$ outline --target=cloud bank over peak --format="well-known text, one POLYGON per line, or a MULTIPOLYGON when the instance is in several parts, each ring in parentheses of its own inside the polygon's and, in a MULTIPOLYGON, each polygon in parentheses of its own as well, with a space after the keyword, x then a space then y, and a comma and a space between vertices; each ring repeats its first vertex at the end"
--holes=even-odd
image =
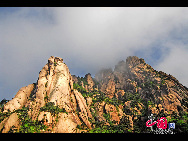
POLYGON ((131 55, 136 55, 145 59, 147 63, 157 69, 171 74, 177 78, 183 85, 188 86, 188 76, 186 73, 188 68, 185 64, 188 57, 187 43, 188 16, 188 8, 139 8, 93 7, 78 7, 74 8, 68 7, 63 8, 6 8, 0 9, 0 66, 1 70, 0 77, 0 90, 1 92, 0 99, 4 98, 11 99, 20 88, 36 81, 38 77, 38 73, 46 63, 47 59, 51 56, 56 56, 61 57, 68 66, 71 73, 82 76, 89 72, 93 75, 101 68, 112 67, 120 60, 124 60, 131 55))

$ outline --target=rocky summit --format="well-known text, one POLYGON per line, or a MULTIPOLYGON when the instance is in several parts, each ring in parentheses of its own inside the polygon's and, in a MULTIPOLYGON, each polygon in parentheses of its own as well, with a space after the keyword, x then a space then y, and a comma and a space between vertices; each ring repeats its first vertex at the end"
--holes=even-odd
POLYGON ((95 74, 93 79, 90 73, 89 73, 82 77, 71 75, 69 71, 68 66, 64 63, 62 58, 51 56, 48 60, 48 62, 39 73, 38 81, 20 89, 12 100, 2 100, 0 104, 0 132, 5 133, 86 133, 146 133, 150 132, 150 128, 146 127, 147 118, 152 114, 157 118, 164 117, 169 121, 176 124, 175 132, 188 132, 188 88, 182 85, 176 78, 161 71, 154 70, 151 66, 145 63, 144 59, 133 56, 128 57, 125 61, 121 61, 116 65, 114 69, 104 69, 95 74))

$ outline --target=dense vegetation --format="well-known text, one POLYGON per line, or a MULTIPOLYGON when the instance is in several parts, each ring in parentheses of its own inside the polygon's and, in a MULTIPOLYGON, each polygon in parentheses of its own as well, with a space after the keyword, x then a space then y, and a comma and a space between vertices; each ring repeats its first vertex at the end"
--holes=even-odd
MULTIPOLYGON (((82 87, 79 83, 74 83, 74 89, 76 89, 80 92, 81 92, 84 98, 91 97, 93 102, 91 106, 92 107, 94 107, 94 104, 98 102, 103 102, 103 101, 107 104, 111 104, 117 107, 117 109, 119 105, 123 105, 123 113, 124 111, 125 115, 129 115, 132 116, 133 122, 133 130, 130 130, 130 123, 127 116, 124 116, 121 120, 119 124, 116 124, 115 121, 112 121, 109 115, 109 113, 106 113, 102 116, 107 120, 105 121, 101 121, 95 120, 97 115, 96 116, 96 112, 91 110, 92 115, 95 119, 90 120, 93 125, 93 129, 92 130, 88 130, 88 132, 95 133, 147 133, 151 132, 151 129, 146 127, 146 123, 148 119, 148 115, 152 114, 151 113, 149 106, 153 107, 158 106, 155 108, 159 108, 157 103, 156 105, 155 101, 156 103, 155 97, 148 96, 148 97, 144 98, 140 95, 137 93, 126 92, 123 97, 119 98, 115 97, 111 98, 107 97, 104 93, 99 90, 95 90, 91 92, 82 87), (131 107, 127 107, 123 104, 128 101, 131 101, 130 106, 131 107), (140 110, 141 114, 138 114, 136 110, 133 109, 138 108, 136 109, 140 110), (139 104, 142 105, 140 108, 139 104)), ((188 122, 187 113, 182 111, 178 114, 174 112, 171 114, 164 113, 164 110, 161 110, 158 114, 154 114, 154 118, 155 116, 157 120, 161 117, 166 117, 169 124, 170 123, 175 123, 175 127, 174 132, 179 133, 184 132, 188 133, 188 122)), ((148 90, 155 87, 155 83, 149 79, 146 82, 141 84, 141 88, 145 88, 148 90)), ((160 85, 159 83, 159 87, 163 87, 165 84, 165 82, 163 78, 160 85)), ((78 127, 80 129, 85 129, 87 128, 83 125, 78 127)))
MULTIPOLYGON (((127 91, 125 93, 123 96, 118 98, 115 96, 111 98, 107 97, 105 93, 104 93, 99 90, 95 89, 92 91, 88 91, 80 85, 82 82, 84 86, 88 84, 86 78, 80 77, 82 78, 78 78, 78 83, 73 84, 74 89, 76 89, 82 94, 85 99, 89 97, 92 98, 92 103, 90 109, 93 119, 88 119, 92 124, 92 129, 88 129, 84 123, 76 127, 83 132, 96 133, 147 133, 151 132, 150 128, 146 128, 146 122, 148 119, 148 115, 150 115, 151 111, 149 107, 155 107, 159 109, 158 105, 155 100, 155 97, 148 95, 145 97, 141 96, 139 93, 127 91), (104 103, 114 105, 118 112, 118 107, 123 106, 122 110, 125 115, 120 120, 119 124, 112 120, 109 113, 104 113, 103 116, 105 120, 100 121, 97 117, 97 112, 95 108, 95 103, 104 103), (131 129, 130 121, 128 116, 132 116, 133 125, 133 129, 131 129), (125 106, 125 102, 130 102, 130 106, 125 106), (140 113, 137 113, 139 109, 140 113)), ((47 131, 51 131, 47 125, 44 125, 44 120, 40 121, 31 119, 28 114, 29 108, 27 107, 22 107, 22 109, 16 110, 12 112, 8 111, 3 113, 3 106, 8 100, 3 99, 0 103, 0 123, 9 116, 13 113, 17 113, 19 118, 20 122, 19 128, 12 127, 9 132, 14 133, 39 133, 47 131)), ((172 114, 164 112, 162 109, 158 114, 154 114, 154 118, 155 116, 157 120, 161 117, 166 117, 168 123, 175 123, 175 127, 174 132, 179 133, 188 133, 188 114, 185 112, 180 110, 178 114, 174 112, 172 114)), ((58 120, 58 114, 61 112, 67 113, 65 109, 61 109, 59 106, 55 106, 53 102, 47 102, 44 107, 40 107, 40 112, 44 111, 45 112, 50 112, 52 116, 56 117, 56 123, 58 120)), ((149 91, 155 87, 155 83, 151 79, 147 79, 144 84, 142 83, 138 86, 149 91)), ((164 77, 158 87, 164 87, 165 84, 164 77)), ((187 106, 187 100, 183 98, 182 103, 185 106, 187 106)), ((0 132, 2 132, 2 129, 0 129, 0 132)))
MULTIPOLYGON (((0 115, 0 122, 4 120, 5 118, 9 116, 13 113, 17 113, 19 120, 19 124, 20 122, 19 128, 14 128, 14 126, 10 129, 9 133, 39 133, 47 131, 49 131, 52 129, 49 129, 47 125, 44 125, 44 120, 43 118, 40 122, 38 119, 34 120, 32 120, 28 114, 29 109, 32 113, 32 109, 30 109, 27 107, 23 106, 22 109, 19 109, 12 112, 8 111, 3 113, 1 110, 0 115)), ((56 117, 56 119, 52 126, 58 121, 58 114, 61 112, 68 114, 64 109, 59 108, 59 106, 55 106, 53 102, 47 102, 46 105, 40 108, 40 111, 50 112, 52 116, 56 117)), ((0 130, 2 132, 3 129, 0 130)))

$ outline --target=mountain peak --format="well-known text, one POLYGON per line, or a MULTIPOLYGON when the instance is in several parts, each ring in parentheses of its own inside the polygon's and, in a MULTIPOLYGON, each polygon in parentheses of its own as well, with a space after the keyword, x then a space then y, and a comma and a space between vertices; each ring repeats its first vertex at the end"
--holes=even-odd
POLYGON ((145 63, 144 59, 133 56, 127 57, 126 61, 122 60, 116 65, 114 70, 110 69, 103 69, 97 73, 93 79, 90 73, 81 78, 70 74, 68 66, 64 63, 62 58, 51 56, 48 60, 46 64, 39 73, 38 81, 20 89, 12 100, 8 101, 4 100, 1 102, 0 115, 0 130, 2 133, 13 132, 19 132, 24 133, 28 132, 61 133, 88 132, 119 132, 123 133, 132 132, 148 132, 146 125, 147 118, 151 113, 157 117, 167 117, 178 125, 176 125, 178 132, 182 131, 188 132, 188 130, 181 126, 173 117, 181 121, 185 121, 186 126, 188 121, 185 115, 188 115, 188 89, 181 84, 176 78, 161 71, 156 71, 149 65, 145 63))
POLYGON ((136 56, 129 56, 128 58, 127 56, 126 62, 127 64, 132 66, 133 67, 134 67, 139 64, 141 63, 145 63, 144 59, 140 58, 140 59, 136 56))

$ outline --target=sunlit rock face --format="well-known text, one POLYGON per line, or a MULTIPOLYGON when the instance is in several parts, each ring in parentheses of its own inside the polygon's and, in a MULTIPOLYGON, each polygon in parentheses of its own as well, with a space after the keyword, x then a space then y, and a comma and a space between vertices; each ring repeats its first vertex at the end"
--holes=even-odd
MULTIPOLYGON (((151 113, 157 116, 166 115, 169 119, 173 115, 184 117, 188 110, 188 89, 179 82, 176 78, 161 71, 156 71, 141 58, 134 56, 128 57, 125 61, 121 61, 115 66, 114 70, 110 68, 101 70, 95 74, 93 79, 90 73, 81 78, 70 74, 68 66, 64 63, 62 58, 51 56, 48 60, 46 64, 39 73, 38 80, 34 83, 20 89, 12 100, 8 102, 1 107, 0 130, 3 133, 16 131, 17 132, 32 132, 55 133, 69 133, 92 132, 136 132, 138 125, 145 126, 146 119, 151 113), (40 129, 43 125, 47 128, 40 129)), ((142 132, 147 132, 147 130, 141 128, 142 132)))

